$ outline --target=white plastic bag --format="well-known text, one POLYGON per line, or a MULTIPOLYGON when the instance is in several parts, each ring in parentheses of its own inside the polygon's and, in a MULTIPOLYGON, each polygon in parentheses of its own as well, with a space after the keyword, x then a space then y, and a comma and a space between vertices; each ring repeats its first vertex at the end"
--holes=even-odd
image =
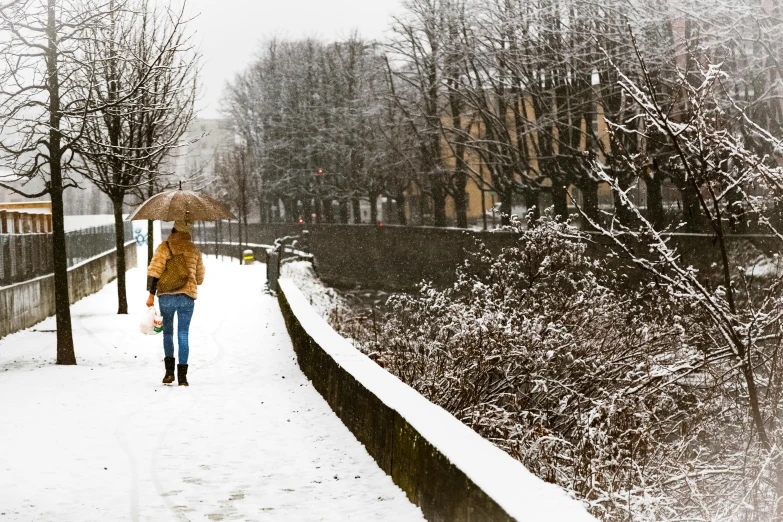
POLYGON ((148 307, 146 311, 142 316, 140 324, 140 332, 146 335, 153 335, 161 333, 163 329, 162 317, 154 307, 148 307))

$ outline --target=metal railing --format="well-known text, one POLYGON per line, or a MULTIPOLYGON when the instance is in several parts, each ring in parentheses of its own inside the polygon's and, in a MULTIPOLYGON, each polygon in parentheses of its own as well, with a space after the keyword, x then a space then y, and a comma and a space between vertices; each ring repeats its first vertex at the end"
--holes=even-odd
MULTIPOLYGON (((53 273, 53 250, 52 233, 29 233, 27 234, 0 234, 0 286, 5 286, 53 273)), ((115 225, 104 225, 66 233, 66 251, 69 268, 70 267, 114 249, 115 245, 115 225)), ((126 243, 133 240, 133 231, 130 222, 124 225, 124 239, 126 243)))
MULTIPOLYGON (((68 267, 73 266, 115 248, 115 229, 114 225, 103 225, 92 227, 66 233, 66 250, 68 258, 68 267)), ((132 224, 125 221, 123 234, 124 236, 124 243, 134 240, 132 224)))
POLYGON ((280 277, 282 266, 284 262, 294 260, 301 260, 314 261, 314 256, 306 251, 309 247, 309 232, 305 230, 301 235, 289 236, 275 239, 274 246, 266 250, 267 258, 266 266, 267 278, 267 286, 269 291, 276 294, 278 290, 278 280, 280 277))

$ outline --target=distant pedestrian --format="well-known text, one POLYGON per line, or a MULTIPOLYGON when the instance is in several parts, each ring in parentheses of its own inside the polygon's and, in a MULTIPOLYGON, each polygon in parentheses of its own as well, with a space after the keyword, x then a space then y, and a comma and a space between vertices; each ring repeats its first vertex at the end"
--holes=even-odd
POLYGON ((151 279, 147 307, 154 306, 154 297, 157 292, 163 323, 163 334, 165 373, 162 383, 167 384, 174 382, 174 369, 175 365, 173 331, 175 313, 178 319, 178 351, 177 378, 179 386, 188 386, 187 376, 189 349, 189 327, 198 293, 198 286, 204 282, 205 270, 201 253, 191 240, 190 231, 192 223, 184 220, 177 220, 167 241, 158 246, 149 265, 147 274, 151 279))

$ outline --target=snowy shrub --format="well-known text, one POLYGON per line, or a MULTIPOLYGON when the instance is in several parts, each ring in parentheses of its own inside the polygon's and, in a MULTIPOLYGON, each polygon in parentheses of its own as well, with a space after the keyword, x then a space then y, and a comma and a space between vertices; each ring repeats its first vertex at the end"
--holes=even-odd
POLYGON ((745 450, 752 431, 741 388, 720 359, 704 357, 715 346, 709 320, 700 309, 673 297, 667 288, 653 281, 631 282, 588 251, 588 242, 567 224, 544 217, 528 227, 517 226, 518 244, 494 255, 481 246, 458 271, 456 284, 444 291, 425 285, 418 296, 400 295, 390 298, 388 315, 365 332, 359 344, 378 363, 519 460, 543 479, 560 485, 588 503, 590 511, 606 521, 637 520, 768 520, 748 507, 770 509, 769 487, 760 481, 761 457, 745 450))

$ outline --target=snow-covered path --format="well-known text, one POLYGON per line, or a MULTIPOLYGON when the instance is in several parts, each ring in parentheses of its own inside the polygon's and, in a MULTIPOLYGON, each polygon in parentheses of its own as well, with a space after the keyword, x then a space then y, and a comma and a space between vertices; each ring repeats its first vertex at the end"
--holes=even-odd
POLYGON ((290 521, 342 520, 375 521, 423 520, 421 513, 378 467, 299 370, 276 300, 263 292, 264 265, 246 266, 207 260, 207 277, 198 299, 191 329, 189 387, 163 386, 162 337, 146 337, 138 333, 139 316, 144 308, 144 272, 136 268, 128 273, 130 316, 116 316, 116 285, 112 285, 72 307, 78 366, 55 367, 54 319, 50 318, 34 328, 0 340, 0 521, 194 521, 201 520, 290 521))

